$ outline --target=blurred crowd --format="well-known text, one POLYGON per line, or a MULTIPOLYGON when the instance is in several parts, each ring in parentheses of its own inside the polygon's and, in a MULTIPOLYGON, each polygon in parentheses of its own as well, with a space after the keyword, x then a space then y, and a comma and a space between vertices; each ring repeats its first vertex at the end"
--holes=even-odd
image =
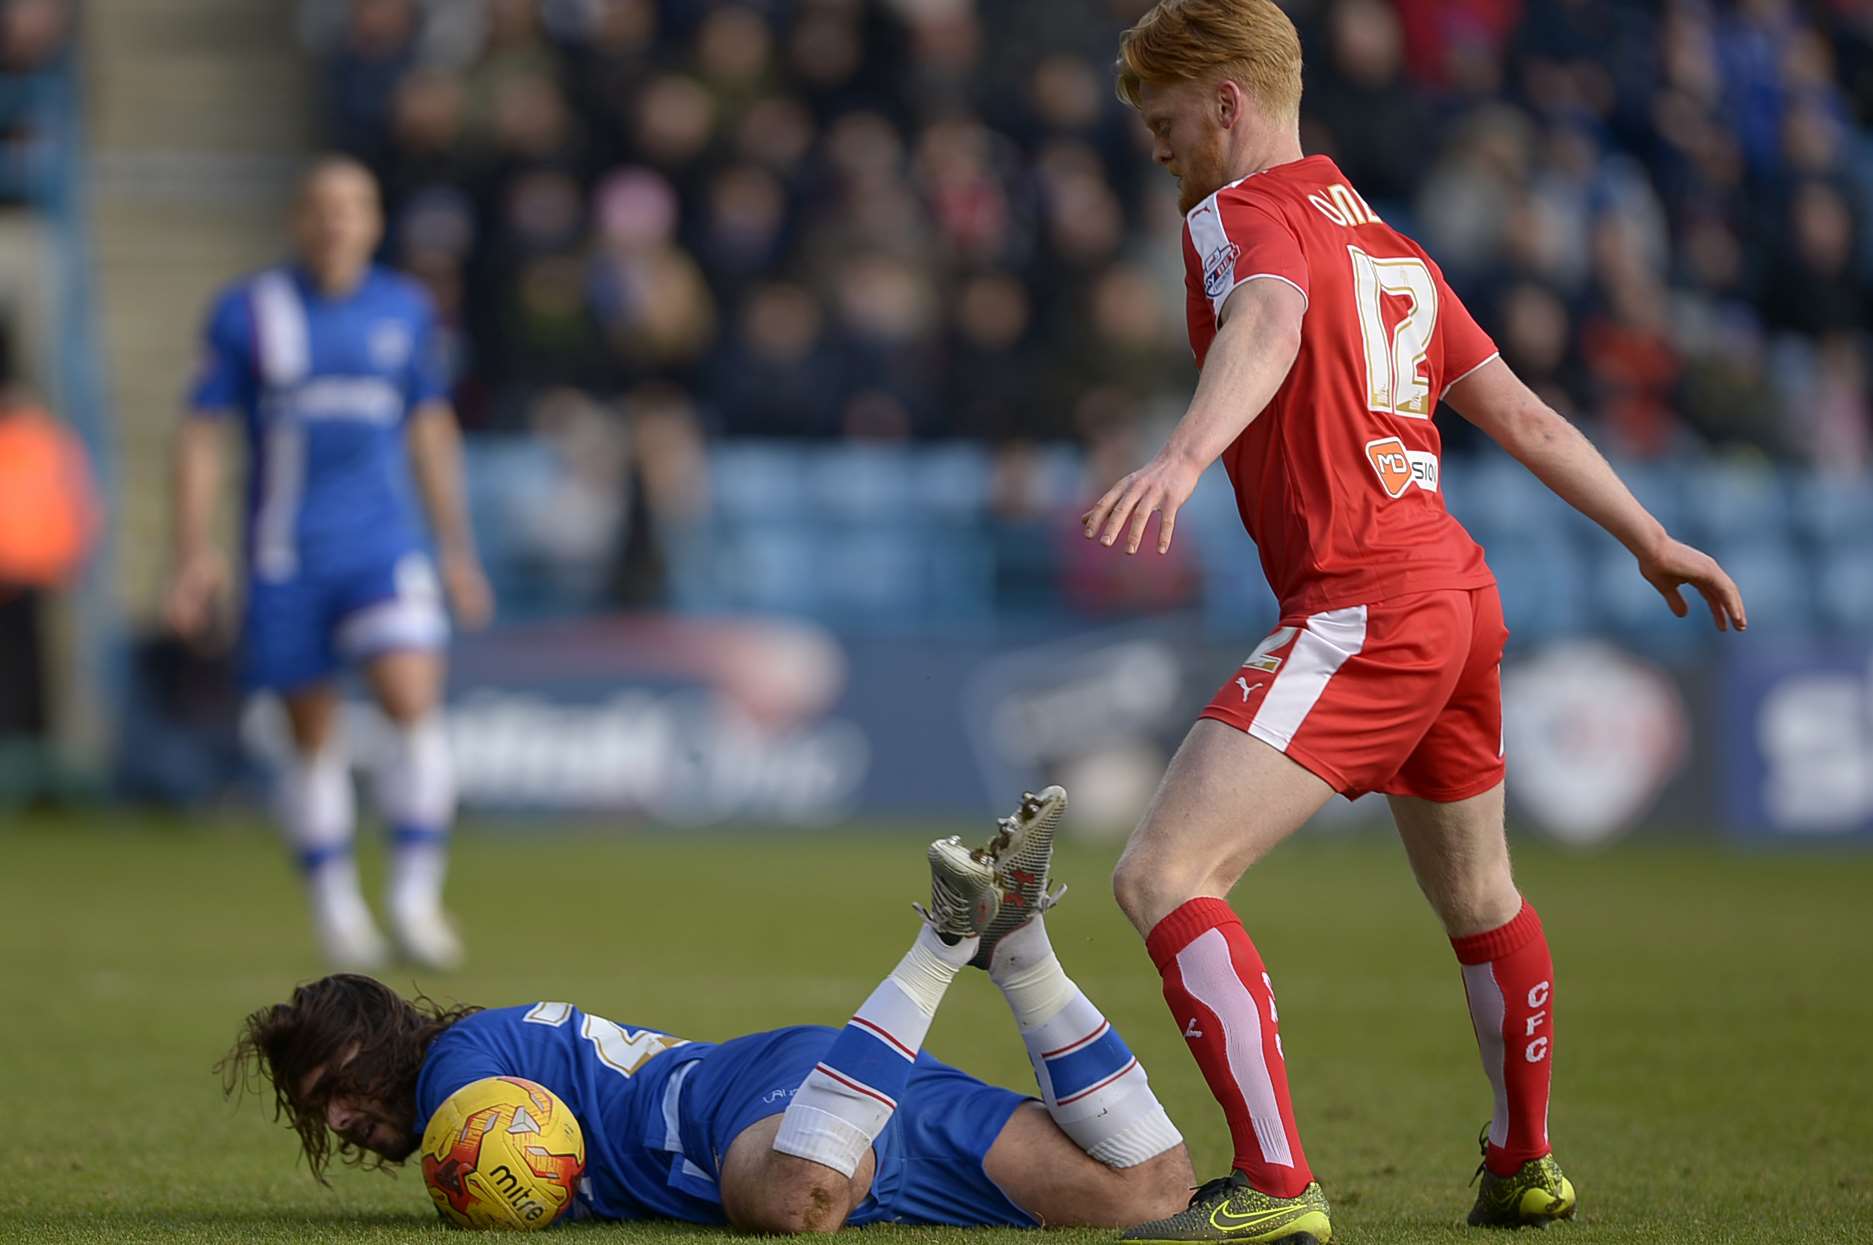
POLYGON ((58 62, 70 47, 75 20, 75 0, 5 0, 0 5, 0 74, 10 78, 34 74, 58 62))
MULTIPOLYGON (((1189 385, 1172 186, 1145 157, 1139 128, 1109 88, 1115 38, 1149 0, 728 0, 305 0, 301 29, 324 60, 333 141, 382 172, 392 210, 391 258, 431 285, 454 327, 470 424, 513 429, 566 406, 565 385, 625 407, 648 385, 659 410, 685 403, 709 432, 731 436, 1088 440, 1175 400, 1189 385)), ((1619 453, 1648 457, 1696 445, 1739 446, 1840 468, 1868 462, 1868 279, 1873 276, 1873 5, 1853 1, 1293 0, 1307 53, 1304 144, 1334 155, 1382 215, 1424 240, 1523 374, 1619 453)))
POLYGON ((76 22, 76 0, 0 0, 0 205, 29 201, 43 188, 44 166, 57 152, 56 124, 62 119, 60 94, 65 84, 61 71, 68 66, 76 22))

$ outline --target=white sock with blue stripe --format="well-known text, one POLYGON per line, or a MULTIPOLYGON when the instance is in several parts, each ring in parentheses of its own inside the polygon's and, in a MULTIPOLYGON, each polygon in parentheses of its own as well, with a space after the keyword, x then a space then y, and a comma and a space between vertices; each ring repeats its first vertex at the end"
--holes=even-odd
POLYGON ((856 1012, 826 1054, 794 1094, 773 1144, 774 1150, 822 1164, 850 1177, 897 1108, 937 1008, 956 974, 973 957, 979 944, 973 937, 948 945, 927 924, 905 957, 856 1012))
POLYGON ((361 894, 353 851, 355 819, 354 794, 342 746, 333 745, 314 755, 293 754, 277 778, 276 803, 280 822, 303 877, 316 924, 327 943, 348 931, 370 925, 370 916, 361 894))
POLYGON ((377 804, 389 827, 392 851, 387 900, 393 913, 420 919, 440 910, 450 832, 455 809, 455 784, 446 731, 439 714, 432 714, 418 722, 389 730, 376 779, 377 804))
POLYGON ((1150 1088, 1145 1070, 1107 1020, 1063 970, 1049 942, 1042 918, 1038 915, 1003 939, 991 960, 990 974, 1008 1001, 1026 1045, 1046 1107, 1058 1126, 1093 1159, 1115 1168, 1133 1167, 1181 1143, 1182 1138, 1150 1088))

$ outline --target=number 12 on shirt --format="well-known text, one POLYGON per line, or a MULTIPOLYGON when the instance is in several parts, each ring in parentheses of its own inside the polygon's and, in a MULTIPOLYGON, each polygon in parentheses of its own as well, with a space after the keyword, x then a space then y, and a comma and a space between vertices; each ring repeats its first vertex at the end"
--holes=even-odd
POLYGON ((1417 257, 1377 258, 1356 247, 1349 246, 1358 315, 1364 347, 1368 409, 1410 419, 1431 419, 1434 400, 1424 368, 1435 329, 1438 311, 1438 288, 1426 264, 1417 257), (1386 294, 1410 300, 1410 310, 1388 331, 1382 306, 1386 294))
MULTIPOLYGON (((610 1069, 628 1078, 652 1057, 666 1050, 687 1044, 687 1040, 673 1037, 653 1030, 628 1030, 610 1020, 587 1013, 581 1026, 580 1037, 591 1043, 600 1062, 610 1069)), ((563 1002, 540 1002, 523 1017, 523 1022, 557 1028, 567 1023, 573 1010, 571 1005, 563 1002)))

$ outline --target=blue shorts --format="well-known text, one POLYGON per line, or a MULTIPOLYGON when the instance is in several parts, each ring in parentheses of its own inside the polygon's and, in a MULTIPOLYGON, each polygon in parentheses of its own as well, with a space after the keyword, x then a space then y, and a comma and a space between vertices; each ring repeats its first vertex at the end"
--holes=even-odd
MULTIPOLYGON (((1037 1221, 1007 1197, 984 1171, 985 1156, 1015 1110, 1029 1099, 985 1082, 920 1052, 899 1106, 873 1145, 876 1169, 869 1195, 847 1219, 851 1226, 888 1222, 967 1226, 1035 1227, 1037 1221)), ((838 1030, 817 1026, 798 1026, 750 1035, 722 1044, 698 1064, 681 1089, 680 1128, 685 1156, 716 1180, 732 1141, 751 1125, 785 1111, 794 1092, 828 1051, 838 1030)))
POLYGON ((342 571, 306 572, 278 582, 254 578, 249 586, 242 636, 242 681, 247 688, 291 691, 329 678, 345 664, 363 661, 388 651, 439 649, 447 643, 448 623, 435 570, 424 551, 410 549, 342 571))

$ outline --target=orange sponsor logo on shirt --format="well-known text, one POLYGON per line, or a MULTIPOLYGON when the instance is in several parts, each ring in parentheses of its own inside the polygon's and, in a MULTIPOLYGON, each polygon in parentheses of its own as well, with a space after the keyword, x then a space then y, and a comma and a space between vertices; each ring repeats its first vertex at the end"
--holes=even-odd
POLYGON ((1414 485, 1430 493, 1439 490, 1439 466, 1437 456, 1432 452, 1408 450, 1400 438, 1395 436, 1370 440, 1365 447, 1368 459, 1389 497, 1397 498, 1414 485))
POLYGON ((1389 496, 1396 499, 1413 483, 1411 462, 1405 447, 1399 438, 1391 437, 1368 442, 1365 448, 1369 460, 1389 496))

